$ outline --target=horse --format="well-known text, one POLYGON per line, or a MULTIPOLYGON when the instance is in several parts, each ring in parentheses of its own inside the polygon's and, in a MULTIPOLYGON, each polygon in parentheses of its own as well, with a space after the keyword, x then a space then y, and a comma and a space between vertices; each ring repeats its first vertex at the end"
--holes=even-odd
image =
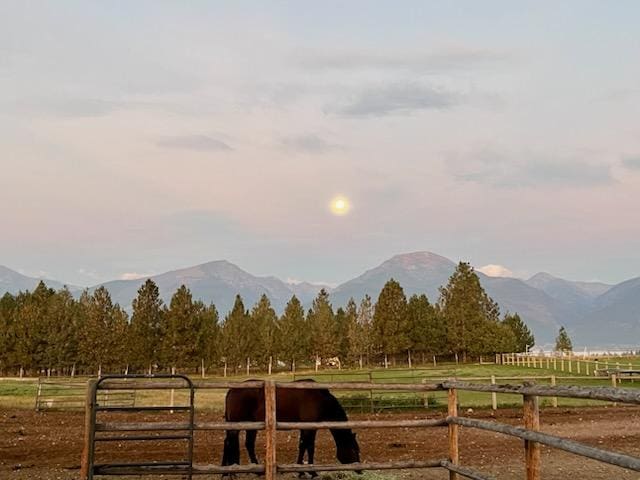
MULTIPOLYGON (((347 415, 337 399, 326 389, 298 389, 276 388, 276 417, 277 421, 295 422, 347 421, 347 415)), ((225 420, 230 422, 249 421, 265 421, 265 408, 264 390, 260 388, 247 388, 235 389, 231 388, 227 393, 225 403, 225 420)), ((355 434, 349 429, 329 429, 336 444, 336 457, 340 463, 356 463, 360 462, 359 447, 355 434)), ((226 430, 222 462, 223 466, 240 463, 239 439, 239 430, 226 430)), ((315 446, 316 430, 301 430, 299 444, 297 463, 302 464, 306 451, 309 464, 313 464, 315 446)), ((256 430, 246 430, 245 446, 251 462, 258 463, 255 451, 256 430)), ((314 472, 310 472, 313 477, 318 475, 314 472)))

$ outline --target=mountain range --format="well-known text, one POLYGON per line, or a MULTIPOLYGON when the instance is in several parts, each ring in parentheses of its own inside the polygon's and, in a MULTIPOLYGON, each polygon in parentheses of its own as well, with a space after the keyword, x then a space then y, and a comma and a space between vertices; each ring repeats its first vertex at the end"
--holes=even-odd
MULTIPOLYGON (((568 281, 545 273, 539 273, 526 280, 507 277, 493 277, 477 272, 483 286, 487 292, 499 305, 502 313, 517 312, 535 333, 537 345, 552 343, 561 325, 565 325, 577 349, 583 346, 609 348, 616 346, 632 347, 640 344, 640 277, 614 285, 595 282, 568 281)), ((432 303, 438 300, 440 286, 445 285, 457 264, 442 256, 429 252, 415 252, 395 256, 357 277, 334 288, 308 283, 288 283, 272 276, 254 276, 228 261, 220 260, 152 276, 159 288, 162 297, 166 303, 181 284, 188 286, 194 297, 207 303, 213 302, 223 317, 231 308, 236 294, 241 294, 247 308, 251 307, 263 293, 267 294, 277 312, 282 312, 286 303, 294 293, 307 308, 322 287, 328 289, 334 307, 343 306, 353 297, 358 303, 367 293, 375 301, 385 282, 392 278, 400 282, 406 295, 425 293, 432 303)), ((131 280, 115 280, 103 284, 110 292, 114 301, 128 309, 146 278, 131 280)), ((40 280, 25 276, 0 265, 0 294, 33 289, 40 280)), ((44 280, 52 288, 63 288, 60 281, 44 280)), ((68 287, 74 292, 82 291, 77 287, 68 287)))

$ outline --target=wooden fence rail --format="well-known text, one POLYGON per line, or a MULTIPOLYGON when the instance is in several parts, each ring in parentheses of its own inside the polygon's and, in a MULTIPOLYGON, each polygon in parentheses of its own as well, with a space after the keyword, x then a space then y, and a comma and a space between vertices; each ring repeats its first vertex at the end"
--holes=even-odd
MULTIPOLYGON (((640 458, 596 448, 571 440, 540 432, 538 396, 585 398, 635 404, 640 404, 640 392, 627 389, 600 387, 545 386, 528 383, 520 385, 478 384, 451 380, 436 384, 380 384, 339 382, 335 383, 256 381, 250 382, 192 382, 185 377, 179 376, 161 378, 140 376, 132 379, 128 377, 108 378, 90 382, 86 405, 85 446, 83 454, 81 476, 82 480, 91 480, 96 475, 182 474, 189 478, 200 474, 265 473, 265 480, 274 480, 278 473, 322 471, 352 471, 420 468, 443 468, 448 471, 450 480, 456 480, 461 477, 479 480, 490 480, 492 477, 459 464, 459 427, 463 426, 505 434, 525 440, 526 480, 540 480, 540 445, 544 445, 632 470, 640 472, 640 458), (448 426, 449 457, 445 459, 434 459, 391 462, 363 462, 345 465, 335 464, 277 464, 276 431, 282 430, 341 428, 426 428, 448 426), (276 388, 299 389, 367 390, 374 389, 401 391, 446 391, 448 396, 448 415, 446 419, 393 420, 322 422, 278 422, 276 418, 276 388), (190 393, 190 405, 182 408, 191 415, 189 422, 144 422, 136 423, 116 422, 100 423, 95 420, 100 409, 96 401, 99 388, 118 389, 166 389, 187 388, 190 393), (266 442, 264 465, 193 465, 193 432, 200 430, 230 430, 265 430, 266 442), (193 397, 196 389, 218 389, 239 388, 265 388, 265 422, 195 422, 193 397), (176 438, 189 439, 188 459, 184 462, 100 464, 94 462, 95 443, 101 441, 154 440, 176 438), (458 390, 516 394, 523 395, 525 427, 519 427, 458 416, 458 390), (160 437, 149 432, 171 432, 160 437), (136 435, 122 435, 132 431, 136 435)), ((140 411, 148 411, 150 407, 140 407, 140 411)), ((132 411, 129 407, 118 411, 132 411)))

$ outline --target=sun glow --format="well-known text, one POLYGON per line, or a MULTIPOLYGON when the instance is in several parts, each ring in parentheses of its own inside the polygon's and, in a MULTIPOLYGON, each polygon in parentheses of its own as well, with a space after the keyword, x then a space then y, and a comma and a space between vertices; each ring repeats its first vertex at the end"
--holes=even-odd
POLYGON ((348 199, 342 196, 339 196, 332 199, 330 205, 330 209, 333 214, 341 216, 347 214, 350 209, 350 205, 348 199))

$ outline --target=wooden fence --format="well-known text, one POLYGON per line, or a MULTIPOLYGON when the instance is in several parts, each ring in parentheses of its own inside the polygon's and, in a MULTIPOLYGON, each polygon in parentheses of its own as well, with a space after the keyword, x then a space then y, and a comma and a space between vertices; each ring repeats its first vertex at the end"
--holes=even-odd
POLYGON ((367 390, 373 388, 371 383, 334 383, 257 381, 249 382, 193 382, 183 375, 161 377, 105 377, 97 381, 90 381, 86 400, 85 439, 81 472, 81 480, 91 480, 96 475, 181 474, 188 478, 200 474, 264 473, 267 480, 274 480, 277 473, 294 472, 376 470, 420 468, 442 468, 448 470, 450 480, 456 480, 461 477, 482 480, 494 478, 459 464, 459 427, 464 426, 503 434, 523 439, 525 444, 526 480, 540 480, 540 444, 640 472, 640 458, 593 447, 571 440, 540 432, 538 397, 549 396, 592 399, 640 405, 640 390, 603 387, 541 386, 528 383, 521 385, 476 384, 452 380, 437 384, 375 384, 375 389, 415 391, 419 392, 448 391, 448 414, 446 419, 322 422, 278 422, 276 418, 276 388, 304 389, 367 390), (277 464, 276 430, 343 428, 409 428, 446 427, 448 432, 449 458, 390 462, 365 462, 350 464, 277 464), (264 430, 266 437, 265 459, 263 464, 225 466, 193 464, 193 433, 199 430, 264 430), (200 389, 225 389, 230 388, 265 388, 265 422, 196 422, 194 416, 194 393, 200 389), (187 459, 182 462, 147 462, 111 464, 96 464, 94 460, 95 444, 100 441, 163 440, 187 439, 187 459), (524 427, 519 427, 458 416, 458 390, 523 395, 524 427), (189 393, 190 404, 181 407, 171 406, 136 407, 111 407, 99 405, 97 401, 99 389, 172 389, 185 388, 189 393), (96 416, 98 411, 158 411, 179 408, 188 413, 189 421, 181 423, 133 423, 121 422, 97 423, 96 416))
POLYGON ((543 368, 573 374, 591 376, 609 376, 612 374, 616 374, 619 380, 623 378, 631 378, 640 375, 640 364, 629 361, 621 361, 615 358, 591 359, 569 355, 547 356, 537 355, 529 353, 507 353, 496 355, 496 362, 505 365, 509 365, 533 368, 543 368))

